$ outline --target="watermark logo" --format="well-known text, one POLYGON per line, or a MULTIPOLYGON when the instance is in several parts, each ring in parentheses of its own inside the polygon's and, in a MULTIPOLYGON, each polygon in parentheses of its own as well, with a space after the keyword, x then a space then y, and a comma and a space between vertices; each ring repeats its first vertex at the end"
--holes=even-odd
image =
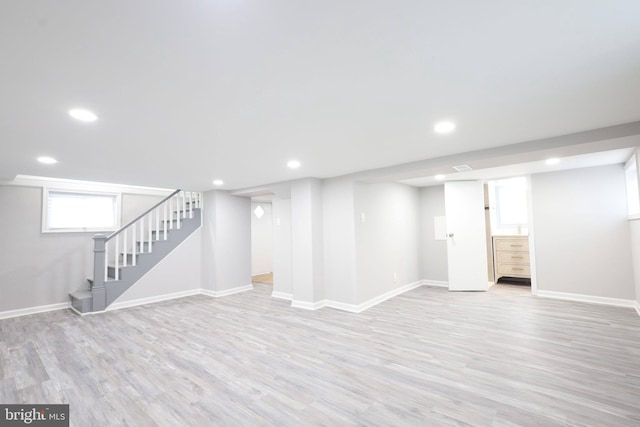
POLYGON ((0 427, 30 426, 43 427, 69 427, 69 404, 38 405, 24 404, 0 404, 0 427))

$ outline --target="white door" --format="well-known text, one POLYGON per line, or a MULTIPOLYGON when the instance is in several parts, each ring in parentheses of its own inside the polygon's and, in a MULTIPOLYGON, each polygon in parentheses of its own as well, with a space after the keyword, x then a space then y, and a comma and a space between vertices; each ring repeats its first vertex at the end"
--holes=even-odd
POLYGON ((448 271, 449 291, 486 291, 488 287, 487 257, 483 185, 482 181, 445 182, 445 208, 447 227, 448 271))

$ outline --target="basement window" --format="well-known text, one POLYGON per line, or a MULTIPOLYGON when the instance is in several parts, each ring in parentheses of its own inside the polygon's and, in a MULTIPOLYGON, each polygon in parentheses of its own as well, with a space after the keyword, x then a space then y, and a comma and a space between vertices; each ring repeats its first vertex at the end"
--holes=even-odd
POLYGON ((114 231, 119 227, 120 193, 87 192, 51 189, 45 188, 43 192, 43 218, 42 233, 59 232, 95 232, 114 231))
POLYGON ((489 181, 489 192, 491 211, 490 210, 491 226, 492 230, 498 234, 526 234, 526 230, 528 221, 527 208, 527 181, 525 177, 512 178, 493 181, 489 181))

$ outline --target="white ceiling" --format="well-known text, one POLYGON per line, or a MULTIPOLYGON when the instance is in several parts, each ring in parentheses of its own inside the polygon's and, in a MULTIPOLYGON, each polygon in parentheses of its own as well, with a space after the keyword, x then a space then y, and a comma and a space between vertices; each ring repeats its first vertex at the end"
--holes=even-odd
POLYGON ((640 2, 636 0, 482 1, 399 1, 191 0, 112 0, 104 3, 75 0, 56 2, 24 0, 0 3, 0 180, 22 174, 196 190, 213 189, 212 179, 223 179, 228 190, 310 176, 321 178, 349 174, 640 121, 640 2), (78 124, 67 116, 67 109, 80 106, 94 110, 100 119, 92 124, 78 124), (432 133, 433 123, 448 117, 459 126, 452 135, 443 136, 432 133), (59 164, 45 167, 34 161, 39 154, 57 157, 59 164), (296 171, 286 169, 286 162, 296 157, 303 165, 296 171))

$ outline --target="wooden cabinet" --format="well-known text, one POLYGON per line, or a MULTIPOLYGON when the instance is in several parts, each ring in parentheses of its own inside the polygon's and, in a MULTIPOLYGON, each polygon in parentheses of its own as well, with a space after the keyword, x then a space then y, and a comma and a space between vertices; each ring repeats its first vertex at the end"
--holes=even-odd
POLYGON ((495 282, 501 277, 530 278, 529 245, 527 236, 493 236, 493 250, 494 272, 495 282))

